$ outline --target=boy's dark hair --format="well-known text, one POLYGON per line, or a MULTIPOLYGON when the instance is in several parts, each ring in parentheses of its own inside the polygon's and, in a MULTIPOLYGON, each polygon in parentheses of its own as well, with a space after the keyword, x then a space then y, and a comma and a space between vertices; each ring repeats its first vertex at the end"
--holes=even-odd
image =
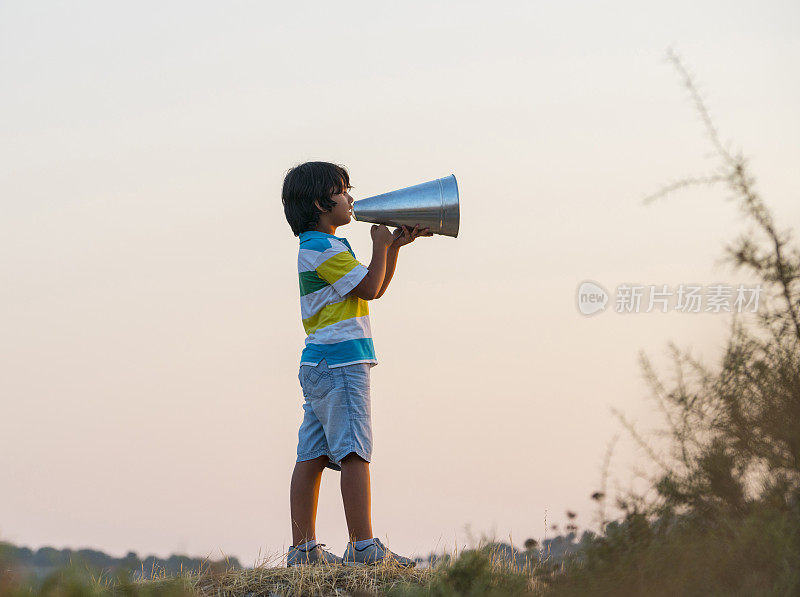
POLYGON ((303 232, 315 229, 318 223, 320 213, 313 201, 317 199, 321 207, 326 211, 330 210, 336 203, 330 197, 341 193, 350 188, 348 171, 343 167, 329 162, 306 162, 290 169, 285 176, 282 192, 282 201, 286 218, 295 236, 303 232))

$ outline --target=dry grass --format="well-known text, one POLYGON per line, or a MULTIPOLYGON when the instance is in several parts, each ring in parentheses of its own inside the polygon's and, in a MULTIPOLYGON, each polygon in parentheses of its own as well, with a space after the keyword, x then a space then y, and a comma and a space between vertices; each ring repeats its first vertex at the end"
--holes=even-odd
POLYGON ((403 582, 424 585, 430 581, 434 573, 433 569, 404 569, 395 565, 379 564, 371 566, 348 567, 339 565, 321 565, 301 566, 289 568, 260 566, 254 569, 231 571, 215 575, 197 575, 192 587, 199 595, 210 596, 280 595, 284 596, 381 594, 403 582))
MULTIPOLYGON (((459 565, 459 555, 456 551, 450 558, 433 567, 419 568, 402 568, 391 562, 355 567, 316 564, 289 568, 277 557, 270 561, 266 561, 252 569, 220 571, 205 571, 198 574, 186 574, 179 576, 186 594, 201 597, 220 597, 321 596, 365 596, 384 595, 395 589, 402 589, 406 592, 415 588, 424 590, 441 581, 459 565)), ((524 578, 522 584, 527 585, 526 594, 534 594, 543 587, 535 577, 535 562, 525 570, 517 568, 492 547, 483 545, 480 549, 483 555, 488 556, 488 564, 485 575, 488 582, 501 585, 511 575, 524 578)), ((139 588, 159 593, 159 589, 170 584, 174 587, 177 578, 164 576, 156 580, 136 582, 139 588)), ((479 571, 473 569, 473 563, 460 574, 468 577, 479 576, 479 571)))

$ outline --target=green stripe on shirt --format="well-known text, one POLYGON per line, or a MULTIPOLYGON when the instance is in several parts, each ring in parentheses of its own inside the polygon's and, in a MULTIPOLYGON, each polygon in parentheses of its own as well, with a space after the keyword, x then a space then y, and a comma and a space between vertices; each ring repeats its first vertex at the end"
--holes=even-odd
POLYGON ((321 289, 330 285, 329 283, 322 279, 316 271, 305 271, 303 272, 299 272, 299 279, 300 291, 301 297, 321 289))

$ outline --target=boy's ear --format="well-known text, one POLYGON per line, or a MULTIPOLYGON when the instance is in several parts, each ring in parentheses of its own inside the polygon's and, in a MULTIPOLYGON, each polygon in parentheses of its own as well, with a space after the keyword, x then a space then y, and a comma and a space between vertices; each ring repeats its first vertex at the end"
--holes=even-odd
POLYGON ((320 212, 325 213, 326 211, 320 205, 318 200, 316 199, 315 198, 314 203, 315 205, 320 212))

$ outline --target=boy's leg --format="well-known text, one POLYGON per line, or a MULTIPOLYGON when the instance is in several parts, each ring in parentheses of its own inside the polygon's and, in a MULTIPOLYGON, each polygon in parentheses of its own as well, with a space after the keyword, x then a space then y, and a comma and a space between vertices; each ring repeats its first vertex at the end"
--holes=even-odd
POLYGON ((371 509, 369 463, 352 451, 341 460, 341 490, 350 541, 359 541, 373 538, 371 522, 371 509))
POLYGON ((314 459, 296 463, 291 480, 290 491, 290 505, 292 524, 293 545, 299 545, 315 538, 315 523, 322 473, 328 461, 328 456, 322 456, 314 459))

